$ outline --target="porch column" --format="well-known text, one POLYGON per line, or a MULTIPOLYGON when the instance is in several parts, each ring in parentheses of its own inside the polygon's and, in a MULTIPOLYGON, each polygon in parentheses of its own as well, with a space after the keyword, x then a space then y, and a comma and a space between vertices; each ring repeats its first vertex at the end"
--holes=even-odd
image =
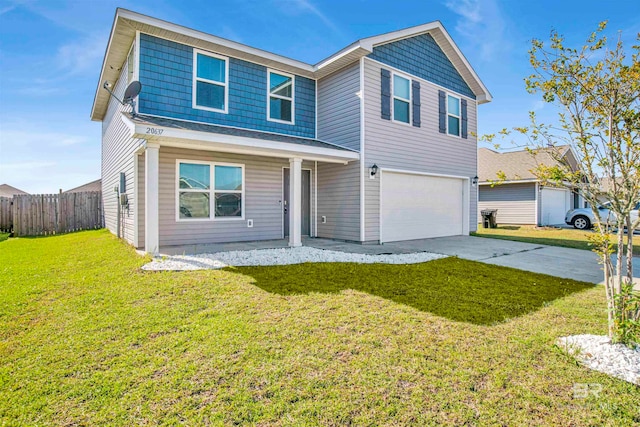
POLYGON ((159 252, 159 144, 155 143, 147 142, 145 152, 145 251, 156 256, 159 252))
POLYGON ((289 218, 289 246, 294 247, 298 247, 302 245, 301 240, 301 235, 302 205, 301 201, 302 197, 302 159, 298 158, 290 158, 290 173, 289 218))

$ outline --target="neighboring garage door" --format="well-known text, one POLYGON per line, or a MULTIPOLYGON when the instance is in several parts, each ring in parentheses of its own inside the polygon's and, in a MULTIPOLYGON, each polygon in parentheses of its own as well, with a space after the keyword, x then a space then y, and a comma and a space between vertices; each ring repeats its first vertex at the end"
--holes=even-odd
POLYGON ((545 187, 541 192, 541 216, 540 221, 541 225, 549 225, 564 224, 565 213, 569 210, 570 198, 570 190, 545 187))
POLYGON ((463 234, 463 217, 465 219, 463 203, 463 179, 438 177, 382 171, 381 176, 381 191, 380 212, 381 242, 386 242, 426 238, 459 235, 463 234))

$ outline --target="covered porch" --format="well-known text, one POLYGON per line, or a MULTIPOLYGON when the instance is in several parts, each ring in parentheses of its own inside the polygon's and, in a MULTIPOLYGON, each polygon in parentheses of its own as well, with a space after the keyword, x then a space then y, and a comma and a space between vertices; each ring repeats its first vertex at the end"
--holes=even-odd
POLYGON ((303 245, 303 235, 317 236, 318 164, 346 165, 359 159, 358 152, 316 140, 271 134, 256 131, 193 123, 155 117, 123 115, 123 119, 130 129, 132 137, 141 141, 135 162, 138 166, 136 189, 136 246, 151 254, 160 254, 165 247, 193 247, 244 242, 279 241, 281 245, 295 247, 303 245))

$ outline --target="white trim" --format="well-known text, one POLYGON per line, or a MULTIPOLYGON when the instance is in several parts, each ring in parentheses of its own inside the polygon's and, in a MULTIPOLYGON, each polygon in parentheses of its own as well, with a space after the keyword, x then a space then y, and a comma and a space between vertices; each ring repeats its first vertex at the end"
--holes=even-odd
POLYGON ((134 123, 124 115, 120 115, 126 123, 131 123, 134 128, 132 137, 160 143, 164 146, 171 146, 214 151, 259 155, 270 157, 290 158, 295 157, 302 157, 306 160, 314 160, 335 163, 346 163, 361 158, 358 152, 319 147, 315 147, 276 141, 271 141, 228 135, 216 134, 205 132, 134 123), (162 135, 147 134, 149 128, 158 131, 162 131, 162 135))
POLYGON ((399 173, 417 175, 431 176, 436 177, 453 178, 466 180, 470 180, 470 177, 459 175, 441 174, 437 173, 423 172, 418 171, 408 170, 389 168, 379 168, 379 171, 384 171, 392 173, 399 173))
POLYGON ((159 236, 160 232, 159 221, 159 148, 159 144, 146 142, 145 147, 145 252, 156 255, 159 251, 159 236))
MULTIPOLYGON (((485 94, 475 96, 483 102, 490 102, 493 98, 481 80, 444 27, 438 20, 428 23, 360 40, 358 44, 372 52, 374 47, 427 33, 440 33, 451 47, 464 67, 469 72, 470 76, 485 94)), ((443 48, 443 51, 456 70, 470 87, 469 83, 455 63, 455 59, 450 58, 443 48)), ((435 36, 434 38, 437 44, 439 44, 435 36)))
POLYGON ((135 152, 133 155, 134 164, 133 195, 134 202, 133 221, 134 225, 133 236, 133 244, 135 248, 139 248, 139 217, 138 213, 139 209, 139 192, 138 188, 139 182, 138 176, 139 172, 139 161, 140 153, 135 152))
POLYGON ((215 162, 186 159, 176 159, 175 172, 175 218, 176 222, 184 222, 188 223, 195 222, 217 222, 240 221, 245 219, 246 202, 245 195, 246 190, 245 171, 245 164, 222 162, 215 162), (181 192, 205 193, 209 193, 209 218, 180 218, 180 205, 179 196, 181 192), (208 165, 210 169, 209 172, 209 189, 182 189, 179 187, 180 177, 180 163, 189 164, 195 164, 208 165), (215 190, 215 166, 224 166, 237 167, 241 168, 242 178, 242 190, 215 190), (215 212, 215 193, 228 193, 241 194, 241 216, 237 217, 216 217, 215 212))
POLYGON ((318 163, 319 162, 315 161, 314 182, 314 234, 313 238, 318 236, 318 214, 317 210, 318 200, 318 187, 317 185, 318 163))
POLYGON ((412 108, 413 110, 412 101, 412 79, 403 73, 392 71, 391 76, 391 104, 390 108, 391 112, 391 118, 393 122, 398 123, 404 125, 412 126, 412 108), (406 122, 399 120, 395 120, 395 111, 394 107, 396 98, 400 101, 407 103, 409 108, 408 115, 408 121, 406 122), (395 78, 396 76, 403 79, 408 81, 409 91, 409 98, 407 99, 395 95, 395 78))
MULTIPOLYGON (((175 33, 179 36, 172 38, 163 37, 158 34, 147 34, 177 42, 188 46, 197 47, 184 38, 193 38, 212 45, 209 49, 220 49, 226 54, 266 66, 281 64, 285 67, 291 67, 293 73, 315 80, 325 76, 325 70, 334 71, 358 58, 349 59, 350 54, 358 50, 361 59, 372 52, 375 46, 430 32, 438 44, 443 41, 451 47, 457 58, 453 58, 445 54, 473 92, 472 86, 476 87, 475 96, 480 103, 491 102, 492 96, 440 22, 437 21, 356 41, 343 49, 313 65, 245 45, 124 9, 118 7, 116 11, 102 65, 99 80, 94 97, 91 114, 92 120, 102 120, 96 108, 100 97, 101 103, 107 95, 101 92, 108 60, 112 60, 109 55, 115 38, 126 37, 125 29, 133 28, 138 29, 142 25, 132 25, 127 20, 133 21, 137 24, 147 25, 163 31, 167 34, 175 33)), ((100 112, 107 108, 102 104, 100 112)))
MULTIPOLYGON (((136 55, 135 61, 134 80, 140 81, 140 31, 136 31, 135 42, 134 40, 135 46, 135 57, 136 55)), ((139 102, 134 102, 135 109, 135 113, 139 115, 139 102)))
MULTIPOLYGON (((281 179, 281 209, 282 239, 286 238, 285 237, 284 230, 284 201, 285 197, 284 196, 284 170, 289 169, 290 171, 290 166, 282 166, 281 179)), ((301 168, 302 171, 306 170, 310 171, 310 179, 309 185, 310 197, 312 196, 312 186, 314 186, 311 177, 314 176, 313 170, 310 168, 301 168)), ((316 236, 311 236, 313 229, 311 222, 313 216, 311 210, 313 206, 311 206, 311 200, 310 202, 310 237, 314 237, 316 236)), ((314 190, 317 196, 317 187, 315 187, 314 190)), ((317 208, 317 198, 316 200, 316 210, 317 208)), ((317 160, 316 162, 316 169, 317 167, 317 160)), ((317 228, 317 222, 316 225, 316 230, 317 228)), ((316 181, 317 184, 317 178, 316 181)))
MULTIPOLYGON (((368 57, 364 57, 363 59, 377 64, 382 67, 386 68, 392 71, 400 74, 404 74, 411 77, 412 80, 418 80, 421 84, 425 83, 445 92, 455 93, 458 97, 467 99, 469 101, 477 102, 477 99, 474 99, 466 95, 458 93, 449 88, 447 88, 438 84, 407 72, 390 65, 368 57)), ((420 101, 423 102, 423 100, 420 101)))
POLYGON ((341 146, 337 144, 315 138, 288 134, 264 130, 242 127, 226 125, 218 123, 207 122, 177 118, 169 116, 148 113, 144 113, 143 116, 150 117, 154 117, 167 119, 180 122, 185 122, 226 128, 263 133, 294 138, 320 142, 354 152, 358 152, 359 151, 341 146))
MULTIPOLYGON (((496 185, 513 184, 524 183, 528 183, 541 182, 537 179, 533 178, 531 179, 511 180, 500 181, 498 182, 500 183, 496 185)), ((478 185, 483 186, 495 185, 494 184, 494 183, 487 181, 483 181, 478 183, 478 185)))
POLYGON ((540 198, 541 192, 539 182, 535 181, 535 223, 538 227, 540 224, 540 198))
POLYGON ((246 45, 189 28, 145 15, 141 14, 122 8, 118 8, 116 12, 116 22, 119 17, 128 19, 162 29, 198 39, 224 47, 260 57, 270 61, 274 61, 312 73, 314 68, 309 64, 246 45))
POLYGON ((266 117, 267 121, 291 125, 295 125, 295 75, 270 68, 267 68, 267 87, 266 93, 267 113, 266 117), (287 100, 291 102, 291 121, 289 121, 278 119, 274 119, 270 117, 270 101, 271 97, 284 100, 287 100), (272 73, 285 77, 291 78, 291 97, 287 97, 271 93, 271 86, 270 82, 272 73))
POLYGON ((369 169, 364 167, 367 160, 365 154, 365 93, 364 58, 360 58, 359 64, 360 72, 359 80, 360 88, 360 168, 360 241, 364 242, 366 238, 366 220, 365 209, 366 205, 365 192, 365 170, 369 169))
POLYGON ((302 206, 301 202, 302 198, 302 158, 289 158, 290 169, 289 204, 290 204, 289 217, 289 247, 298 247, 302 245, 301 240, 302 206))
MULTIPOLYGON (((380 177, 380 181, 378 198, 379 202, 379 213, 383 211, 382 206, 383 182, 384 172, 400 174, 445 178, 458 179, 462 180, 462 195, 461 193, 463 210, 462 217, 462 235, 469 235, 470 231, 470 203, 471 181, 470 177, 464 176, 423 172, 388 168, 379 168, 380 177)), ((378 225, 379 230, 379 243, 385 243, 382 239, 383 234, 381 214, 379 217, 378 225)))
POLYGON ((229 58, 221 55, 217 54, 193 47, 192 88, 192 108, 195 109, 221 113, 227 114, 229 105, 229 58), (218 109, 197 104, 197 82, 200 82, 224 87, 224 109, 218 109), (224 82, 215 81, 200 77, 197 74, 197 68, 198 54, 216 59, 223 60, 225 64, 225 75, 224 82))
POLYGON ((461 139, 462 117, 462 109, 461 100, 460 96, 455 95, 450 92, 445 92, 446 98, 445 108, 446 112, 446 130, 445 135, 452 136, 461 139), (458 134, 449 134, 449 116, 451 116, 458 119, 459 126, 458 127, 458 134), (457 116, 449 112, 449 97, 454 98, 458 100, 459 115, 457 116))
POLYGON ((137 60, 136 55, 136 42, 135 37, 127 54, 126 60, 125 60, 127 68, 127 82, 125 86, 126 87, 132 82, 136 80, 136 64, 137 60), (129 64, 129 59, 131 58, 133 62, 130 70, 129 64), (131 73, 131 79, 129 79, 129 73, 131 73))

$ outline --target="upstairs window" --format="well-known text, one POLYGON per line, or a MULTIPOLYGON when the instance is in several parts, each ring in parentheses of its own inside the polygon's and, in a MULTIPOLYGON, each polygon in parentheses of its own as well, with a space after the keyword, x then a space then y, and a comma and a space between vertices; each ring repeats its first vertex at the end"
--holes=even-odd
POLYGON ((460 136, 460 129, 461 115, 460 98, 448 94, 447 99, 447 134, 455 136, 460 136))
POLYGON ((294 77, 286 74, 268 71, 268 109, 267 114, 268 120, 286 123, 293 124, 294 112, 294 77))
POLYGON ((409 79, 400 76, 396 74, 393 74, 393 120, 409 124, 410 122, 411 88, 411 84, 409 79))
POLYGON ((227 111, 228 86, 227 80, 228 70, 228 59, 198 50, 194 50, 194 68, 193 91, 193 108, 226 113, 227 111))

